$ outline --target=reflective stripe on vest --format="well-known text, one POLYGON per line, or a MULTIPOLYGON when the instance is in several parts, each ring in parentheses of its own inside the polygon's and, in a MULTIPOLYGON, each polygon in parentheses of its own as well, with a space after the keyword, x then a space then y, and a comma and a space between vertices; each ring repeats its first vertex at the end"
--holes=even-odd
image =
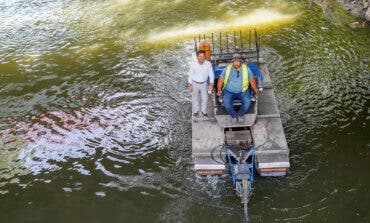
MULTIPOLYGON (((248 70, 246 64, 242 64, 242 78, 243 76, 242 92, 245 92, 248 88, 249 87, 248 70)), ((231 72, 232 66, 232 64, 231 64, 226 67, 225 76, 225 78, 223 84, 222 90, 224 89, 228 81, 229 76, 231 72)))

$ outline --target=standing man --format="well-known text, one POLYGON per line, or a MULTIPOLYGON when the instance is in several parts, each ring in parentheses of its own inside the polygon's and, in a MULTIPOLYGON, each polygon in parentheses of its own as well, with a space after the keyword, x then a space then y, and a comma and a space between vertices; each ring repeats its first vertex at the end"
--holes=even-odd
POLYGON ((227 66, 223 71, 221 75, 218 79, 217 86, 217 96, 221 96, 222 92, 224 106, 226 110, 231 116, 233 120, 231 121, 236 122, 236 117, 240 117, 247 113, 251 102, 251 93, 249 85, 257 93, 258 91, 255 78, 253 78, 252 71, 243 62, 242 58, 240 54, 234 54, 233 56, 232 63, 227 66), (237 113, 233 106, 233 100, 238 99, 241 101, 241 105, 240 109, 237 113))
POLYGON ((201 96, 201 111, 204 117, 208 117, 207 110, 207 102, 208 98, 207 91, 207 80, 209 76, 210 84, 208 87, 208 91, 212 91, 213 87, 214 79, 214 75, 212 66, 210 62, 205 60, 205 51, 198 51, 196 55, 197 55, 197 61, 192 62, 190 66, 188 82, 189 84, 189 90, 192 94, 193 104, 193 116, 197 116, 199 112, 199 96, 201 96))

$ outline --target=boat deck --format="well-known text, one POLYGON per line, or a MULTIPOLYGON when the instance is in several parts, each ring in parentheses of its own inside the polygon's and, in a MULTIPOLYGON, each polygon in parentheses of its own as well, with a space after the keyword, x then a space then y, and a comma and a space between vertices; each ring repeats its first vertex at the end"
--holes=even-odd
POLYGON ((221 110, 217 110, 214 94, 209 96, 207 112, 209 117, 202 117, 202 115, 192 118, 192 147, 194 167, 198 174, 220 174, 225 172, 226 167, 224 163, 224 158, 225 153, 222 151, 222 147, 225 143, 225 129, 243 127, 251 128, 256 157, 255 164, 258 171, 262 176, 281 176, 286 174, 287 170, 290 166, 289 159, 289 152, 278 108, 271 82, 270 74, 265 63, 261 62, 259 68, 264 77, 264 82, 263 84, 264 90, 258 94, 257 103, 253 104, 244 121, 244 122, 231 123, 231 116, 221 110))

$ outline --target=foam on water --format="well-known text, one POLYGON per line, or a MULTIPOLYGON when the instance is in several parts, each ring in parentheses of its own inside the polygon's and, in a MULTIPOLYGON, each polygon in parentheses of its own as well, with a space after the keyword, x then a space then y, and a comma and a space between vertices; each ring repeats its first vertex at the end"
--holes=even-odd
POLYGON ((196 34, 207 33, 217 31, 225 31, 229 29, 236 28, 240 28, 248 26, 251 27, 264 24, 265 25, 270 25, 293 21, 297 14, 283 14, 275 10, 261 8, 254 11, 248 14, 235 16, 225 21, 198 21, 193 23, 189 25, 174 27, 166 31, 160 32, 155 32, 150 35, 148 39, 150 41, 159 41, 169 39, 178 39, 187 37, 196 34))

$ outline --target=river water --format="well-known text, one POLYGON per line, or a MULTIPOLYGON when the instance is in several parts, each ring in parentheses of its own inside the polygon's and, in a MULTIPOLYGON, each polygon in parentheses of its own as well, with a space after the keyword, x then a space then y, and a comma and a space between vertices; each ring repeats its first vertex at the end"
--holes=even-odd
POLYGON ((326 7, 304 1, 214 0, 200 1, 190 0, 154 1, 144 0, 0 0, 0 222, 245 222, 242 205, 233 190, 230 177, 196 177, 191 166, 191 105, 186 78, 189 61, 193 58, 192 34, 244 28, 257 28, 261 34, 262 52, 270 70, 289 148, 291 167, 287 176, 279 178, 256 177, 254 192, 249 205, 249 222, 366 222, 370 220, 369 98, 368 94, 370 30, 368 25, 358 30, 350 30, 346 24, 355 21, 333 1, 327 1, 326 7))

